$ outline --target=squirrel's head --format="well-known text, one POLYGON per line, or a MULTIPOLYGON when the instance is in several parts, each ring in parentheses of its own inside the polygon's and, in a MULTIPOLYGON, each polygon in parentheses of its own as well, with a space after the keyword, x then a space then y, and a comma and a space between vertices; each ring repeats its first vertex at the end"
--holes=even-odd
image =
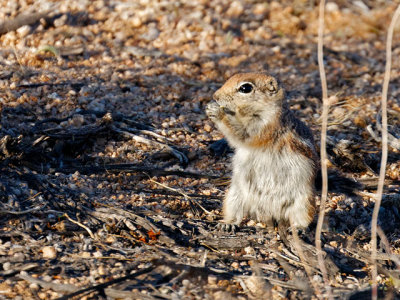
POLYGON ((281 110, 282 104, 284 97, 284 92, 275 78, 271 76, 260 73, 241 73, 233 76, 219 89, 213 95, 214 100, 220 105, 238 114, 241 111, 258 115, 273 114, 281 110))

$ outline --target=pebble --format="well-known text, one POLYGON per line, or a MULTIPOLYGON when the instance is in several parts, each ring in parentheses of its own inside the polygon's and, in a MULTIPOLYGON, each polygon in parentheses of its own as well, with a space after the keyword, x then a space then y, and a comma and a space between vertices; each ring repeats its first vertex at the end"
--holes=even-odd
POLYGON ((255 253, 255 252, 254 248, 253 248, 249 246, 247 247, 245 247, 244 250, 247 255, 254 255, 255 253))
POLYGON ((337 12, 339 10, 339 6, 334 2, 328 2, 325 7, 326 12, 337 12))
POLYGON ((17 33, 18 33, 20 38, 24 38, 25 37, 29 34, 31 30, 31 26, 27 25, 25 25, 17 29, 17 33))
POLYGON ((57 254, 57 253, 56 249, 52 246, 46 246, 42 248, 42 252, 43 258, 52 259, 56 258, 57 254))
POLYGON ((208 278, 208 284, 216 284, 217 282, 217 277, 214 275, 209 275, 208 278))
POLYGON ((212 131, 212 127, 208 124, 206 123, 204 126, 204 130, 207 132, 211 132, 212 131))
POLYGON ((107 271, 105 267, 101 265, 98 269, 98 274, 102 276, 107 274, 107 271))
POLYGON ((322 277, 319 275, 314 275, 313 277, 313 281, 316 282, 321 283, 322 281, 322 277))
POLYGON ((188 287, 190 285, 190 281, 188 279, 184 279, 183 281, 182 279, 182 285, 186 287, 188 287))
POLYGON ((6 271, 10 270, 12 266, 10 262, 6 262, 4 263, 3 264, 3 270, 6 271))
POLYGON ((31 283, 29 286, 30 289, 34 291, 35 291, 39 290, 39 285, 36 283, 31 283))
POLYGON ((54 26, 56 27, 60 27, 64 25, 65 25, 66 22, 68 18, 67 14, 63 14, 59 19, 58 17, 55 21, 54 19, 54 26))
MULTIPOLYGON (((6 91, 1 95, 1 106, 21 109, 20 117, 30 117, 29 129, 38 119, 53 118, 63 119, 79 108, 83 111, 98 110, 121 113, 141 123, 165 128, 164 133, 171 143, 197 155, 190 163, 193 171, 217 175, 228 174, 230 153, 222 158, 212 159, 207 147, 211 141, 221 138, 221 134, 205 115, 204 110, 213 93, 231 73, 243 70, 260 71, 267 66, 268 71, 279 73, 287 88, 299 93, 302 100, 294 99, 296 112, 318 131, 318 119, 321 107, 310 84, 318 86, 318 73, 315 67, 312 48, 304 50, 310 31, 315 38, 318 8, 307 5, 306 12, 285 10, 287 5, 278 1, 235 0, 231 1, 167 1, 151 0, 129 1, 56 1, 60 4, 58 16, 52 20, 43 18, 38 27, 25 26, 2 36, 3 64, 0 86, 6 91), (37 58, 32 51, 45 44, 64 46, 83 45, 83 54, 64 57, 57 63, 54 57, 37 58), (296 41, 293 25, 297 26, 299 20, 305 20, 307 28, 300 37, 305 39, 296 41), (145 48, 144 55, 135 55, 124 49, 128 47, 145 48), (42 87, 26 89, 18 86, 27 83, 44 83, 42 87), (88 24, 82 24, 81 11, 88 14, 88 24), (58 85, 64 81, 78 82, 78 86, 58 85), (245 54, 244 60, 227 59, 240 54, 245 54), (174 128, 186 128, 183 135, 174 128), (13 72, 10 80, 7 72, 13 72), (275 36, 269 41, 267 35, 275 36), (20 99, 18 93, 25 93, 20 99), (114 37, 120 41, 113 42, 114 37)), ((90 202, 116 206, 124 210, 128 202, 134 207, 165 212, 173 211, 185 221, 175 225, 185 231, 187 223, 179 203, 173 206, 173 197, 159 197, 165 207, 158 205, 148 205, 154 197, 146 193, 139 195, 135 191, 152 187, 134 173, 131 181, 125 180, 124 175, 106 174, 100 178, 76 174, 69 176, 64 173, 50 176, 50 181, 60 185, 59 189, 74 188, 79 193, 85 188, 93 191, 97 185, 103 189, 89 196, 90 202), (127 194, 122 198, 112 191, 119 187, 127 194), (109 182, 102 181, 111 176, 109 182)), ((335 75, 329 84, 331 94, 341 91, 340 98, 354 108, 351 95, 368 99, 368 104, 354 102, 363 114, 349 116, 356 126, 364 128, 373 120, 370 113, 376 102, 377 91, 370 89, 381 79, 383 63, 377 60, 377 73, 368 72, 368 66, 358 66, 355 73, 349 60, 335 55, 326 55, 327 75, 338 72, 344 76, 340 90, 335 75), (361 80, 350 76, 366 71, 369 77, 360 75, 361 80), (346 71, 339 65, 350 66, 346 71)), ((383 41, 363 36, 363 18, 348 19, 343 26, 343 3, 329 1, 326 6, 327 16, 326 38, 329 46, 335 51, 351 51, 372 59, 384 49, 383 41), (354 22, 360 36, 357 42, 341 38, 347 35, 354 22)), ((99 166, 109 163, 144 162, 160 149, 130 142, 118 136, 118 145, 111 145, 108 152, 103 147, 116 138, 107 132, 104 136, 94 137, 79 159, 93 158, 93 164, 99 166), (129 152, 129 160, 122 152, 129 152), (120 146, 129 143, 129 148, 120 146)), ((56 231, 46 244, 51 245, 37 252, 35 259, 52 259, 58 256, 68 264, 73 260, 98 256, 96 245, 85 244, 83 253, 79 243, 86 234, 60 238, 56 231), (64 251, 70 253, 71 247, 77 258, 61 255, 64 251)), ((186 182, 156 177, 168 186, 210 196, 223 196, 226 186, 217 186, 212 182, 204 189, 202 183, 186 182)), ((358 222, 370 219, 370 206, 360 211, 358 201, 338 199, 344 211, 339 211, 340 219, 330 212, 329 218, 337 221, 349 217, 358 222)), ((82 113, 63 123, 64 129, 56 122, 42 124, 44 130, 76 129, 91 122, 96 118, 82 113)), ((0 11, 0 19, 13 18, 36 1, 6 1, 8 8, 6 14, 0 11)), ((24 250, 11 250, 9 258, 30 259, 29 244, 24 240, 24 250)), ((53 213, 33 221, 39 230, 45 230, 46 221, 54 222, 58 215, 53 213)), ((346 105, 331 106, 332 116, 341 117, 350 111, 346 105)), ((372 24, 390 15, 392 7, 381 11, 377 21, 372 13, 367 23, 372 24)), ((39 196, 23 205, 27 208, 46 203, 47 197, 39 196)), ((20 199, 29 199, 30 195, 21 188, 9 202, 13 203, 20 199)), ((3 261, 1 266, 4 271, 13 270, 15 262, 3 261)), ((0 255, 8 255, 9 243, 3 238, 0 255)), ((105 264, 94 268, 100 276, 111 269, 105 264)), ((10 123, 10 130, 16 137, 19 133, 17 124, 10 123)), ((219 276, 211 275, 207 278, 210 284, 217 284, 219 276)), ((351 136, 343 124, 338 124, 345 138, 351 136)), ((45 151, 52 146, 51 141, 44 141, 41 145, 45 151)), ((220 202, 212 204, 212 211, 219 214, 220 202)), ((255 255, 253 247, 245 247, 244 254, 255 255)), ((51 298, 51 292, 37 293, 42 298, 51 298)), ((398 166, 394 166, 391 177, 398 178, 398 166)), ((356 6, 368 11, 361 1, 353 1, 356 6)), ((229 293, 218 291, 222 299, 229 299, 229 293)), ((188 212, 189 221, 197 222, 197 217, 188 212)), ((107 243, 119 242, 120 238, 109 237, 107 243)), ((38 290, 38 285, 26 283, 31 290, 38 290)), ((264 257, 273 258, 265 247, 264 257)), ((169 287, 165 287, 166 295, 173 295, 169 287)), ((242 263, 233 263, 231 267, 241 268, 242 263)), ((81 281, 84 274, 74 284, 88 284, 81 281)), ((330 250, 334 251, 339 246, 332 243, 330 250)), ((331 135, 338 136, 336 129, 331 131, 331 135)), ((190 282, 186 279, 183 284, 190 287, 190 282)), ((40 174, 46 181, 48 174, 40 174)), ((264 237, 259 243, 268 243, 264 237)), ((22 221, 15 217, 15 224, 22 221)), ((125 261, 119 270, 127 266, 125 261)), ((252 221, 251 226, 260 226, 252 221)))

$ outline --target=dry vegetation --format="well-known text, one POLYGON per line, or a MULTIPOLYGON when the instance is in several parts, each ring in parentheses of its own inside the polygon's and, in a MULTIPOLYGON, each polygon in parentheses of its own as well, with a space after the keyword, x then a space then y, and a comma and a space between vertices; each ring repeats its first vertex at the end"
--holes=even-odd
MULTIPOLYGON (((236 234, 220 232, 215 228, 221 216, 221 203, 229 176, 231 152, 219 150, 213 142, 222 137, 205 115, 204 108, 217 88, 234 73, 246 71, 266 71, 279 77, 286 89, 289 103, 296 114, 312 128, 318 143, 321 123, 321 88, 317 62, 318 4, 311 1, 229 1, 225 0, 169 1, 152 0, 130 1, 12 1, 0 0, 0 20, 14 20, 0 25, 0 237, 0 299, 99 299, 291 299, 315 297, 318 289, 325 298, 328 289, 315 262, 307 261, 311 276, 307 275, 291 238, 286 240, 277 232, 268 232, 263 225, 247 219, 236 234), (18 27, 28 19, 30 24, 18 27)), ((380 99, 385 66, 385 37, 396 3, 391 1, 337 1, 327 2, 325 18, 324 60, 331 99, 328 123, 327 151, 331 168, 357 180, 364 185, 354 194, 331 178, 322 242, 332 296, 342 299, 367 299, 371 293, 371 260, 370 225, 380 163, 380 99)), ((379 296, 400 297, 400 205, 399 192, 400 170, 400 87, 399 32, 395 30, 391 79, 388 97, 390 143, 385 187, 378 222, 380 227, 377 253, 379 296)), ((300 236, 309 247, 303 249, 307 257, 315 257, 315 224, 300 236)))

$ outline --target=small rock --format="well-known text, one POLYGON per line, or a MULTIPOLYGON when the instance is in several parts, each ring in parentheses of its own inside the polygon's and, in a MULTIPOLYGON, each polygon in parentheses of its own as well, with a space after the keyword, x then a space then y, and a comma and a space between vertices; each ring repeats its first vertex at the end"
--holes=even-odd
POLYGON ((212 127, 208 124, 205 124, 204 126, 204 130, 207 132, 211 132, 212 131, 212 127))
POLYGON ((24 38, 25 37, 30 33, 31 29, 32 28, 28 25, 25 25, 17 29, 17 33, 18 33, 20 38, 24 38))
POLYGON ((90 252, 85 251, 81 253, 82 258, 90 258, 91 256, 90 252))
POLYGON ((339 10, 339 6, 335 3, 333 2, 329 2, 327 3, 325 8, 327 12, 337 12, 339 10))
POLYGON ((247 255, 254 255, 255 253, 255 252, 254 248, 253 248, 249 246, 247 247, 245 247, 244 250, 247 255))
POLYGON ((57 254, 57 253, 56 249, 52 246, 46 246, 42 248, 43 258, 53 259, 56 258, 57 254))
POLYGON ((97 251, 93 253, 93 257, 94 257, 98 258, 103 256, 104 255, 100 252, 102 251, 97 251))
POLYGON ((242 3, 239 1, 233 1, 230 6, 226 13, 228 16, 233 17, 237 17, 243 13, 244 12, 244 8, 242 3))
POLYGON ((68 18, 69 17, 65 14, 63 15, 59 18, 54 21, 54 26, 56 27, 60 27, 66 24, 66 22, 68 18))
POLYGON ((184 279, 183 281, 182 279, 182 285, 186 287, 190 285, 190 281, 188 279, 184 279))
POLYGON ((7 262, 3 263, 3 270, 6 271, 10 270, 11 268, 11 263, 10 262, 7 262))
POLYGON ((29 286, 30 289, 34 291, 35 291, 39 290, 39 285, 36 283, 31 283, 29 286))
POLYGON ((143 23, 143 22, 140 17, 135 16, 135 17, 132 18, 130 23, 132 23, 130 24, 134 27, 140 27, 143 23))
POLYGON ((217 277, 214 275, 209 275, 208 278, 208 284, 217 284, 217 277))
POLYGON ((101 265, 98 269, 98 274, 102 276, 107 274, 106 269, 105 270, 104 266, 101 265))
POLYGON ((322 281, 322 277, 319 275, 314 275, 313 277, 313 281, 316 282, 321 283, 322 281))

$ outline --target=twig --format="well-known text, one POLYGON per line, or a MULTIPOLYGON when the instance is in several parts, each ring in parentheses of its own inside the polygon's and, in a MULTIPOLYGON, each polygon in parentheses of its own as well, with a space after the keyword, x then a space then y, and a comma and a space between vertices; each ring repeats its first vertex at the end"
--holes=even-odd
MULTIPOLYGON (((94 217, 102 219, 110 219, 114 218, 119 221, 122 221, 130 230, 135 231, 139 230, 131 223, 133 222, 138 225, 149 231, 160 232, 159 240, 169 246, 174 245, 175 241, 167 236, 164 231, 148 220, 127 210, 123 210, 116 207, 110 207, 103 205, 107 208, 98 208, 93 211, 88 209, 88 213, 94 217)), ((145 236, 147 235, 143 234, 145 236)))
POLYGON ((127 275, 107 282, 82 289, 62 297, 57 300, 66 300, 82 294, 86 294, 89 292, 96 290, 102 290, 110 285, 122 282, 128 279, 132 279, 140 275, 147 273, 152 270, 153 270, 153 267, 147 267, 149 268, 142 269, 132 274, 127 275))
MULTIPOLYGON (((400 139, 396 137, 389 133, 388 134, 388 142, 391 147, 396 149, 400 150, 400 139)), ((378 136, 378 135, 373 129, 371 124, 369 124, 366 128, 367 131, 375 141, 380 142, 382 141, 381 137, 378 136)), ((377 124, 378 130, 382 131, 382 129, 380 125, 380 121, 378 121, 378 116, 377 119, 377 124)))
POLYGON ((378 227, 377 225, 377 233, 379 236, 384 246, 386 253, 388 253, 389 257, 389 259, 393 261, 396 265, 399 271, 400 271, 400 257, 397 256, 392 254, 389 242, 384 232, 379 225, 378 227))
POLYGON ((20 215, 27 214, 33 212, 38 211, 43 207, 37 207, 35 208, 34 208, 22 211, 16 211, 4 210, 0 210, 0 214, 5 214, 20 215))
POLYGON ((153 141, 143 137, 118 128, 115 126, 111 127, 113 131, 123 135, 135 141, 136 142, 144 144, 155 147, 158 147, 166 150, 176 157, 180 162, 181 163, 187 164, 189 161, 185 154, 164 143, 156 141, 153 141))
POLYGON ((195 204, 203 210, 206 214, 211 215, 215 215, 203 207, 200 203, 188 195, 181 191, 177 189, 172 188, 168 186, 158 182, 150 178, 149 180, 152 182, 165 188, 168 190, 176 192, 183 196, 185 199, 186 200, 195 204))
POLYGON ((147 300, 158 299, 158 296, 157 298, 152 296, 153 295, 147 295, 140 292, 130 291, 123 291, 115 289, 109 288, 107 288, 103 290, 108 299, 140 299, 147 300))
POLYGON ((323 256, 321 242, 321 236, 328 190, 327 158, 326 146, 328 115, 329 106, 327 84, 325 71, 323 61, 323 43, 324 21, 325 0, 321 0, 319 8, 318 46, 318 62, 321 81, 323 106, 322 115, 321 142, 320 143, 321 166, 322 180, 322 186, 321 199, 318 219, 315 236, 315 242, 317 251, 318 263, 323 276, 324 281, 328 291, 328 298, 333 299, 328 280, 327 271, 324 261, 323 256))
MULTIPOLYGON (((37 88, 43 86, 55 87, 62 86, 66 86, 70 85, 72 88, 76 89, 80 88, 86 84, 82 82, 60 82, 56 83, 52 82, 39 82, 37 83, 30 83, 17 85, 18 88, 37 88)), ((36 124, 45 123, 42 121, 40 121, 36 124)), ((53 119, 57 120, 56 118, 53 119)))
MULTIPOLYGON (((10 277, 15 275, 21 272, 21 274, 24 270, 25 272, 28 271, 33 270, 37 268, 42 267, 42 264, 34 263, 29 263, 27 264, 23 264, 22 266, 18 266, 14 265, 10 270, 5 270, 7 271, 0 272, 0 277, 2 277, 2 281, 5 277, 10 277)), ((29 236, 26 234, 19 234, 28 240, 31 241, 34 240, 29 236)))
POLYGON ((168 170, 157 168, 152 167, 140 166, 136 164, 131 164, 108 164, 100 166, 84 166, 80 165, 74 166, 68 166, 61 168, 56 169, 59 172, 68 172, 73 173, 78 170, 82 174, 90 174, 100 172, 108 172, 112 173, 127 172, 145 173, 151 176, 171 176, 173 175, 183 177, 194 178, 198 179, 201 178, 216 179, 220 177, 218 176, 188 172, 176 170, 168 170))
POLYGON ((95 237, 91 230, 88 227, 77 221, 76 221, 69 217, 67 213, 63 213, 65 214, 63 216, 65 217, 71 222, 85 229, 89 234, 92 239, 95 239, 95 237))
POLYGON ((50 289, 56 292, 65 293, 73 292, 78 290, 79 288, 76 286, 69 284, 62 284, 50 282, 47 282, 43 280, 36 278, 33 277, 29 275, 24 271, 21 272, 21 273, 16 276, 30 283, 35 283, 41 286, 46 289, 50 289))
POLYGON ((372 272, 372 299, 376 300, 378 296, 377 281, 377 266, 376 262, 377 248, 377 228, 378 216, 382 198, 386 169, 388 153, 388 139, 387 130, 388 126, 387 117, 387 98, 391 67, 392 51, 392 43, 394 27, 400 15, 400 4, 394 14, 388 30, 386 48, 386 62, 384 79, 381 99, 382 119, 382 153, 379 177, 378 186, 371 224, 371 244, 372 272))
MULTIPOLYGON (((185 197, 180 193, 182 192, 172 190, 156 189, 145 189, 141 188, 137 189, 131 188, 129 190, 136 193, 154 194, 170 196, 180 196, 185 197)), ((219 196, 215 195, 216 196, 210 195, 206 195, 194 193, 188 193, 187 196, 194 198, 201 198, 206 200, 210 200, 214 201, 217 200, 221 201, 223 197, 219 196)))
POLYGON ((49 9, 42 12, 35 12, 23 13, 11 20, 7 20, 1 23, 0 24, 0 35, 4 34, 11 31, 15 30, 25 25, 30 25, 38 21, 42 18, 47 16, 49 13, 54 12, 54 8, 50 9, 49 9))
MULTIPOLYGON (((29 213, 36 211, 37 211, 43 208, 44 207, 36 207, 34 208, 29 209, 22 211, 16 211, 4 210, 0 209, 0 214, 8 214, 17 215, 21 215, 29 213)), ((33 200, 35 198, 43 192, 39 192, 34 195, 33 195, 26 200, 25 201, 33 200)))
POLYGON ((322 294, 317 284, 313 281, 312 272, 310 267, 306 260, 302 247, 299 236, 298 235, 297 230, 293 225, 292 227, 292 231, 293 235, 294 245, 298 253, 300 261, 301 261, 305 270, 310 283, 313 287, 315 292, 318 297, 322 298, 322 294))

